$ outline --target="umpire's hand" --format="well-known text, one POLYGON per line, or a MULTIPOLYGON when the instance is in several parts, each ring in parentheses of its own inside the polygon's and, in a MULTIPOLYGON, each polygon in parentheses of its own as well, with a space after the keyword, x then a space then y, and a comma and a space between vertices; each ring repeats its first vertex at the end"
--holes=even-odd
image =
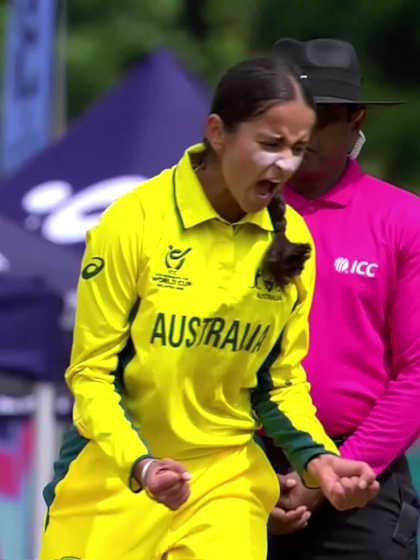
POLYGON ((187 501, 190 495, 189 481, 191 480, 191 476, 181 464, 171 459, 155 460, 145 459, 136 466, 134 475, 139 483, 151 498, 172 510, 176 510, 187 501))
POLYGON ((328 454, 324 454, 316 457, 308 462, 307 467, 307 471, 318 480, 321 489, 324 495, 336 509, 341 510, 362 507, 377 495, 379 488, 379 484, 376 480, 375 473, 367 463, 359 461, 350 460, 328 454))

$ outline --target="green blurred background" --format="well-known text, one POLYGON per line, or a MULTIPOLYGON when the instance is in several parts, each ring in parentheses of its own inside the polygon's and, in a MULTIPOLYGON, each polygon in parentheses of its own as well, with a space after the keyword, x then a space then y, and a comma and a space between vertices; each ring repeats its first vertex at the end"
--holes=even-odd
MULTIPOLYGON (((65 62, 67 77, 67 115, 69 124, 103 92, 118 82, 123 73, 153 49, 164 46, 172 50, 184 65, 212 88, 225 68, 243 58, 268 53, 275 39, 288 36, 304 40, 319 37, 334 37, 348 40, 354 44, 358 52, 364 77, 364 97, 373 100, 403 99, 408 103, 401 107, 371 110, 365 129, 368 140, 360 158, 365 170, 420 194, 420 147, 417 115, 420 109, 418 90, 420 82, 419 64, 420 52, 420 3, 416 0, 387 0, 383 2, 368 2, 364 0, 329 0, 284 2, 277 0, 69 0, 66 5, 67 30, 66 35, 65 62)), ((3 61, 6 2, 0 4, 0 54, 3 61)))

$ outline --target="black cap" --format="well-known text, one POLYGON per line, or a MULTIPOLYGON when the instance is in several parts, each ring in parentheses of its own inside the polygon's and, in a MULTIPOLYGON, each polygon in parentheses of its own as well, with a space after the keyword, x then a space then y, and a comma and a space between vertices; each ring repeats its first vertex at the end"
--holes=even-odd
POLYGON ((366 105, 398 105, 404 101, 366 101, 361 98, 361 76, 356 51, 350 43, 335 39, 323 38, 306 41, 300 41, 289 38, 284 38, 277 41, 273 48, 273 53, 299 69, 301 79, 308 79, 308 85, 317 104, 331 104, 338 103, 366 105))

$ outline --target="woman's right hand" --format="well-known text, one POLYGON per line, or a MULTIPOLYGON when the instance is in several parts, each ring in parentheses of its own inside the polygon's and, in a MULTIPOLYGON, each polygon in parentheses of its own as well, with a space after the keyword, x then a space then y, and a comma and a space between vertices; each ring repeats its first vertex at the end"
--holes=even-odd
POLYGON ((172 510, 176 510, 187 501, 190 495, 189 481, 191 480, 191 476, 181 464, 171 459, 155 460, 145 459, 136 465, 134 476, 141 485, 146 484, 148 496, 172 510), (142 472, 144 468, 152 460, 152 464, 148 468, 145 480, 142 480, 142 472))

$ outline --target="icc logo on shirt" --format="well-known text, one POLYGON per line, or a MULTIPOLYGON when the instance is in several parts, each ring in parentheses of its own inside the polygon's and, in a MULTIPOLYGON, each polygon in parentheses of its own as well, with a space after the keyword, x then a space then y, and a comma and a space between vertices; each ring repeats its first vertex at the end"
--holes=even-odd
POLYGON ((338 257, 334 262, 334 267, 337 272, 347 274, 356 274, 361 276, 365 276, 371 278, 375 278, 376 270, 379 265, 375 263, 371 263, 364 261, 354 260, 351 264, 348 258, 338 257))

